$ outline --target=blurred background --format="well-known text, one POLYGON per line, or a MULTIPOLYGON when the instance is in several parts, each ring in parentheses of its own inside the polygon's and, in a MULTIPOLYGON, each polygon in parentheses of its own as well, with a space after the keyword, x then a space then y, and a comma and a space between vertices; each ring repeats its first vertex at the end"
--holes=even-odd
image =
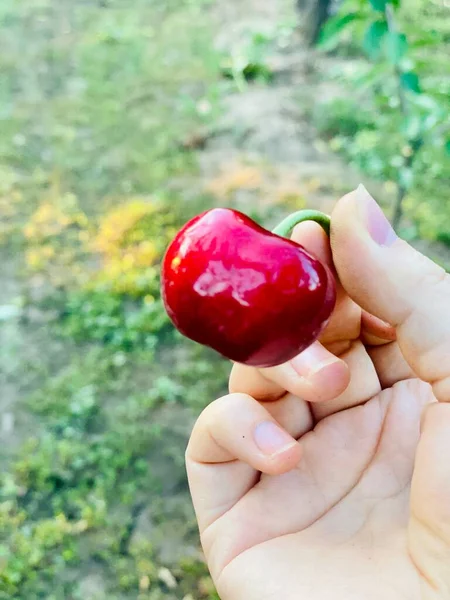
POLYGON ((236 206, 269 228, 295 208, 312 207, 329 211, 340 196, 363 182, 388 212, 400 234, 448 269, 450 264, 450 6, 447 0, 150 0, 1 0, 0 11, 0 599, 95 600, 211 600, 217 598, 202 559, 184 471, 184 451, 191 426, 202 408, 225 391, 229 365, 212 353, 179 337, 167 321, 159 296, 159 262, 168 242, 187 219, 209 206, 236 206))

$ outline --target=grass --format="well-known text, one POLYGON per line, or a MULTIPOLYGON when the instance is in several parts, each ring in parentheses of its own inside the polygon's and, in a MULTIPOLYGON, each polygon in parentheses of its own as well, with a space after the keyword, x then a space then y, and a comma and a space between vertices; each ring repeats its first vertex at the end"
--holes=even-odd
MULTIPOLYGON (((135 537, 137 517, 149 505, 170 530, 180 519, 179 510, 171 515, 159 501, 177 487, 182 498, 186 496, 183 457, 185 441, 193 415, 184 407, 191 402, 184 395, 184 367, 170 377, 161 374, 161 367, 145 354, 125 355, 96 347, 82 354, 78 352, 37 390, 27 397, 27 408, 34 417, 36 434, 30 437, 9 470, 2 474, 0 524, 5 542, 0 548, 7 568, 1 574, 0 598, 73 597, 80 581, 64 581, 74 569, 81 575, 97 564, 99 569, 108 573, 108 597, 122 597, 121 593, 137 591, 143 577, 155 578, 160 568, 151 540, 135 537), (48 595, 56 582, 61 585, 60 595, 48 595), (167 406, 174 406, 172 413, 166 413, 167 406)), ((195 544, 196 524, 188 502, 183 501, 183 532, 174 540, 195 544)), ((194 591, 198 581, 191 581, 187 589, 183 574, 183 556, 178 565, 171 565, 180 590, 194 591)), ((211 368, 215 361, 202 361, 197 357, 195 361, 197 375, 201 372, 212 382, 211 368)), ((142 598, 166 598, 164 582, 159 583, 150 595, 143 594, 142 598)), ((206 571, 199 559, 190 562, 205 579, 206 571)), ((207 392, 217 392, 206 384, 207 392)))
POLYGON ((0 69, 5 76, 0 92, 0 200, 2 257, 14 257, 14 273, 18 289, 17 318, 12 310, 9 323, 19 340, 2 359, 8 384, 22 395, 14 407, 27 423, 21 449, 6 461, 0 480, 0 598, 59 600, 84 597, 150 600, 190 597, 211 599, 216 597, 198 548, 196 527, 185 482, 183 456, 190 425, 197 411, 225 388, 227 364, 178 339, 179 361, 173 362, 173 350, 165 350, 167 323, 159 300, 158 261, 173 227, 203 201, 194 201, 186 208, 184 183, 195 178, 197 160, 185 140, 213 122, 219 112, 220 58, 213 49, 207 2, 174 0, 161 3, 135 2, 132 10, 120 0, 76 2, 36 1, 5 1, 0 8, 0 69), (156 524, 152 536, 140 535, 142 514, 150 509, 156 524), (164 558, 159 553, 163 539, 172 540, 164 558))
POLYGON ((0 16, 1 38, 1 67, 6 76, 0 99, 2 110, 2 131, 0 139, 0 159, 25 179, 30 177, 43 188, 56 179, 78 197, 82 208, 94 214, 99 207, 99 198, 155 192, 169 179, 194 168, 195 162, 182 143, 187 135, 214 116, 216 108, 217 58, 211 48, 210 31, 202 2, 181 1, 160 3, 134 2, 132 11, 120 0, 109 2, 3 2, 0 16))

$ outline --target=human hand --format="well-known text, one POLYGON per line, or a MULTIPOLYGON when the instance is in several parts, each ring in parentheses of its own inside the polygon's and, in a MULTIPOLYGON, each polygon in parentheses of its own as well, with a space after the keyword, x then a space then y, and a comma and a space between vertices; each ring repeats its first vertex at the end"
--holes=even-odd
MULTIPOLYGON (((189 481, 207 561, 222 600, 380 600, 450 599, 450 276, 393 234, 379 208, 362 187, 339 201, 332 215, 331 253, 340 280, 336 310, 321 340, 288 364, 262 371, 235 364, 230 381, 230 394, 209 405, 196 423, 186 454, 189 481)), ((331 266, 331 254, 326 236, 315 223, 298 225, 292 237, 331 266)))

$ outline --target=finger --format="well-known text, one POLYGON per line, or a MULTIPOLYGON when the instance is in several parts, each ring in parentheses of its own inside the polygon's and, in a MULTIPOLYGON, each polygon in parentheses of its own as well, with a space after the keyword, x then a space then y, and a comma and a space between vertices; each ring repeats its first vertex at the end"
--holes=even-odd
POLYGON ((333 263, 329 239, 322 228, 316 222, 303 222, 294 229, 292 239, 303 245, 306 249, 329 267, 335 276, 337 287, 337 297, 336 306, 329 324, 319 340, 332 352, 338 355, 350 349, 351 342, 361 335, 364 342, 373 345, 382 344, 396 340, 396 332, 394 327, 360 308, 349 296, 338 280, 338 276, 333 263))
POLYGON ((401 351, 410 367, 421 379, 432 384, 435 396, 442 401, 450 401, 450 322, 448 311, 450 304, 450 280, 445 271, 396 236, 377 204, 361 185, 357 190, 339 201, 332 216, 331 241, 334 261, 341 281, 349 294, 363 309, 394 326, 401 351))
POLYGON ((302 400, 296 395, 286 391, 285 386, 278 384, 263 376, 261 372, 254 368, 237 365, 232 370, 230 381, 230 393, 245 393, 264 403, 264 407, 277 422, 294 438, 298 439, 313 427, 313 421, 309 403, 302 400))
POLYGON ((297 225, 296 225, 292 232, 291 239, 304 247, 310 253, 324 264, 333 269, 332 255, 328 237, 323 228, 317 223, 313 221, 305 221, 297 225))
POLYGON ((289 460, 299 458, 297 441, 283 430, 262 405, 253 398, 245 394, 232 394, 223 397, 208 406, 200 416, 194 428, 187 451, 187 456, 196 462, 209 464, 218 463, 225 463, 239 459, 259 471, 270 474, 278 474, 293 467, 289 460))
POLYGON ((417 376, 412 370, 406 361, 397 343, 393 342, 384 345, 380 345, 376 347, 368 348, 368 353, 372 361, 378 376, 382 388, 384 389, 392 386, 401 381, 408 380, 417 376))
POLYGON ((343 352, 350 349, 351 343, 359 338, 361 330, 361 309, 348 295, 341 285, 337 283, 337 296, 335 308, 329 323, 320 338, 320 342, 328 349, 339 356, 343 352))
POLYGON ((340 283, 333 263, 329 239, 322 227, 315 222, 307 221, 296 226, 293 232, 292 239, 300 244, 323 263, 327 265, 335 276, 337 297, 335 308, 329 322, 319 341, 334 353, 337 348, 344 352, 350 348, 350 341, 358 338, 360 333, 361 317, 361 309, 350 298, 340 283), (332 351, 330 345, 335 345, 332 351))
POLYGON ((362 311, 361 324, 361 339, 366 345, 377 346, 392 342, 396 340, 396 331, 394 327, 372 315, 366 311, 362 311))
POLYGON ((450 462, 448 458, 450 454, 450 404, 430 404, 426 410, 422 422, 422 432, 417 452, 411 494, 410 549, 411 556, 425 583, 436 591, 436 597, 444 597, 450 588, 450 462))
POLYGON ((326 401, 331 399, 343 392, 349 383, 350 377, 346 363, 335 356, 323 347, 320 343, 316 342, 292 360, 279 366, 261 369, 255 369, 241 365, 234 365, 230 378, 230 392, 239 392, 248 394, 261 401, 267 401, 278 399, 288 392, 305 401, 313 403, 326 401))
POLYGON ((381 386, 373 363, 366 349, 360 340, 353 342, 350 349, 340 356, 348 366, 350 374, 350 383, 343 393, 331 400, 325 403, 311 405, 311 409, 315 420, 319 421, 330 415, 355 406, 363 404, 372 398, 381 391, 381 386))
POLYGON ((263 406, 247 394, 234 394, 224 397, 211 404, 204 410, 194 427, 186 453, 186 463, 190 487, 201 530, 206 527, 230 508, 258 481, 260 472, 273 475, 285 473, 293 469, 299 462, 301 455, 300 444, 280 426, 263 406))
POLYGON ((266 402, 264 406, 270 414, 280 425, 284 429, 295 439, 300 439, 306 433, 313 429, 314 423, 309 403, 300 400, 297 396, 286 392, 278 401, 266 402))

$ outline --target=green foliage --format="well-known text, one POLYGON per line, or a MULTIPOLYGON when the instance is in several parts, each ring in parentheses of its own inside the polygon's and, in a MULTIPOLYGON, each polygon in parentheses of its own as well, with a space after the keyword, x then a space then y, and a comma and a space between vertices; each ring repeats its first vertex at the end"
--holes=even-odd
POLYGON ((338 15, 329 22, 325 30, 328 37, 325 49, 341 48, 351 39, 352 48, 357 42, 371 62, 359 64, 346 78, 351 94, 316 108, 316 121, 321 131, 329 137, 332 148, 342 152, 361 169, 369 175, 395 184, 398 190, 394 218, 397 227, 403 207, 416 223, 420 234, 443 241, 448 239, 450 212, 446 189, 450 167, 449 155, 446 151, 449 135, 448 119, 450 91, 450 78, 442 68, 449 50, 449 40, 445 30, 445 7, 431 9, 422 2, 416 2, 413 15, 411 5, 381 0, 347 0, 343 4, 338 15), (422 205, 426 202, 430 206, 427 211, 422 205))
POLYGON ((271 54, 276 47, 283 48, 288 44, 289 40, 296 30, 296 23, 292 19, 276 23, 268 30, 263 31, 255 30, 249 30, 240 42, 235 43, 231 48, 222 54, 221 67, 221 72, 224 77, 232 80, 239 90, 244 90, 247 85, 253 82, 268 84, 273 80, 274 73, 270 63, 271 54))
POLYGON ((132 11, 120 0, 110 0, 105 7, 99 2, 2 2, 0 56, 0 70, 4 75, 0 93, 1 108, 0 159, 11 163, 28 177, 35 173, 57 173, 81 200, 83 210, 95 212, 98 199, 106 195, 129 194, 153 191, 168 179, 193 168, 193 154, 183 148, 181 142, 194 129, 208 122, 215 113, 215 83, 219 74, 219 57, 214 51, 208 27, 208 20, 201 1, 178 0, 174 2, 150 3, 143 0, 134 3, 132 11))
POLYGON ((400 80, 402 87, 406 90, 411 91, 415 93, 421 93, 421 88, 418 74, 411 71, 407 71, 400 74, 400 80))
POLYGON ((388 32, 387 23, 383 20, 376 20, 369 24, 364 37, 363 46, 367 54, 373 59, 379 58, 382 52, 383 42, 388 32))
POLYGON ((388 0, 368 0, 371 2, 370 3, 375 10, 382 12, 384 12, 387 4, 388 4, 388 0))
POLYGON ((349 25, 359 18, 358 12, 351 12, 334 18, 327 21, 321 31, 318 43, 319 47, 325 50, 330 50, 336 47, 339 42, 339 36, 347 27, 349 25))
POLYGON ((179 396, 179 401, 193 409, 196 414, 200 411, 211 401, 227 393, 227 382, 230 370, 230 366, 227 360, 222 358, 212 351, 196 345, 189 343, 189 352, 184 352, 182 356, 182 360, 177 361, 177 366, 175 372, 175 380, 178 384, 182 392, 179 396))
MULTIPOLYGON (((120 0, 74 2, 47 0, 32 2, 7 0, 0 2, 0 206, 0 239, 26 276, 25 296, 20 303, 31 320, 20 324, 28 341, 14 350, 14 374, 27 401, 16 404, 28 428, 26 443, 2 465, 0 477, 0 600, 78 600, 89 596, 82 583, 93 571, 103 584, 102 596, 114 600, 159 600, 189 596, 204 600, 217 598, 202 560, 162 561, 157 542, 172 525, 177 528, 174 548, 197 545, 198 532, 187 495, 183 457, 194 410, 200 409, 226 389, 227 364, 180 340, 176 348, 162 343, 174 337, 159 296, 159 267, 162 253, 178 225, 204 202, 189 184, 196 165, 194 153, 185 140, 209 127, 219 112, 220 57, 214 49, 204 0, 165 0, 159 3, 137 0, 131 8, 120 0), (140 514, 158 506, 159 518, 152 532, 138 536, 140 514), (168 514, 164 502, 179 499, 183 515, 168 514), (178 352, 196 374, 195 382, 174 359, 178 352), (55 330, 67 337, 52 339, 55 330)), ((16 325, 16 316, 4 313, 16 325)))
POLYGON ((160 295, 160 277, 162 256, 168 244, 182 224, 184 211, 179 208, 180 203, 175 200, 164 202, 138 199, 123 203, 102 217, 96 232, 90 241, 90 246, 94 253, 96 266, 83 288, 66 289, 65 300, 61 309, 61 332, 80 342, 98 342, 114 349, 129 351, 136 349, 154 350, 160 342, 172 339, 174 331, 163 305, 160 295))
POLYGON ((370 3, 374 9, 379 11, 384 12, 386 4, 387 3, 386 0, 368 0, 371 2, 370 3))
POLYGON ((393 32, 387 37, 386 41, 387 49, 386 47, 387 56, 391 63, 395 66, 399 66, 401 61, 405 56, 408 50, 408 42, 405 34, 393 32))
POLYGON ((73 293, 67 300, 62 318, 62 332, 80 342, 93 341, 109 345, 113 348, 130 351, 135 348, 143 348, 151 351, 156 348, 158 340, 172 329, 161 300, 149 300, 133 301, 126 297, 115 295, 107 290, 86 290, 73 293))
MULTIPOLYGON (((190 382, 184 371, 177 372, 174 380, 159 374, 160 368, 152 367, 148 353, 134 355, 132 361, 120 352, 114 354, 96 349, 72 358, 72 362, 28 398, 28 407, 36 419, 36 431, 9 469, 3 471, 0 480, 0 556, 3 566, 0 576, 0 598, 52 598, 62 600, 77 594, 78 582, 69 576, 70 569, 83 569, 94 560, 106 578, 108 598, 126 591, 136 594, 151 581, 152 598, 166 598, 166 581, 149 537, 132 539, 138 516, 144 507, 156 502, 169 477, 178 487, 184 480, 184 465, 178 460, 186 443, 187 427, 181 440, 173 431, 173 423, 157 415, 167 403, 178 403, 180 408, 187 402, 183 391, 190 382), (138 366, 148 378, 148 391, 142 392, 142 383, 136 381, 138 366), (165 461, 165 468, 161 469, 160 463, 165 461)), ((196 560, 186 560, 172 567, 172 576, 183 595, 202 587, 201 598, 216 598, 204 564, 196 560)), ((217 383, 217 371, 213 377, 214 362, 208 363, 197 356, 189 365, 199 364, 195 374, 217 383)), ((187 535, 196 533, 196 528, 184 518, 187 535)), ((180 424, 190 418, 184 411, 180 416, 180 424)), ((196 402, 202 392, 198 385, 196 402)))
POLYGON ((267 58, 273 41, 271 37, 259 32, 251 34, 245 44, 240 45, 232 50, 229 54, 225 55, 221 64, 221 69, 223 76, 233 80, 239 89, 244 89, 246 83, 254 81, 258 81, 266 83, 270 82, 273 76, 272 71, 267 62, 267 58))
POLYGON ((7 541, 0 544, 0 559, 2 566, 0 573, 0 600, 8 600, 15 598, 28 598, 33 600, 41 597, 62 599, 69 588, 57 579, 64 565, 73 563, 78 534, 76 528, 65 519, 64 515, 58 515, 51 519, 43 519, 37 522, 27 522, 26 512, 20 509, 14 501, 3 501, 0 505, 0 531, 1 539, 7 541), (52 596, 46 595, 49 589, 53 590, 52 596))

